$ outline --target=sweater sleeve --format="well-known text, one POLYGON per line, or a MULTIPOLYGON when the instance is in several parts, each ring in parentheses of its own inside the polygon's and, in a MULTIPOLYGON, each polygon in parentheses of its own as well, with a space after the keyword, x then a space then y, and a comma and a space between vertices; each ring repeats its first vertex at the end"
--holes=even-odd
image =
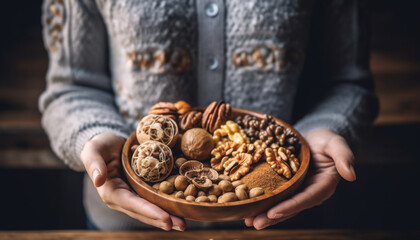
POLYGON ((42 18, 44 43, 49 55, 49 66, 47 74, 47 87, 40 97, 39 102, 39 107, 42 114, 42 125, 50 140, 53 151, 72 169, 80 171, 84 170, 83 164, 80 159, 80 153, 85 143, 97 134, 108 132, 124 137, 128 137, 129 131, 115 104, 111 81, 108 73, 107 40, 105 26, 94 1, 64 0, 45 0, 43 6, 43 14, 42 18))
POLYGON ((321 32, 322 54, 319 58, 323 60, 324 74, 327 83, 325 88, 320 89, 316 89, 322 96, 320 101, 315 104, 310 111, 295 123, 295 128, 299 131, 304 134, 317 128, 328 128, 341 135, 352 145, 356 140, 361 131, 371 123, 376 116, 378 111, 378 106, 377 99, 373 92, 373 80, 370 72, 369 65, 368 31, 369 25, 366 11, 367 9, 360 0, 348 1, 343 0, 323 1, 321 32))

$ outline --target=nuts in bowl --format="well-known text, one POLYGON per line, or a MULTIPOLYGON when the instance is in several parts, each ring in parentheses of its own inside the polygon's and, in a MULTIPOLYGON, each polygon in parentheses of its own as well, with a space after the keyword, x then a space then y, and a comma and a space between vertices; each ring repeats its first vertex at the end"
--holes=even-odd
POLYGON ((206 108, 191 108, 183 104, 159 104, 160 108, 155 107, 153 111, 170 112, 161 110, 162 106, 171 106, 171 116, 153 115, 168 118, 176 123, 145 128, 150 130, 154 128, 173 135, 159 139, 144 141, 144 134, 140 139, 139 134, 133 133, 125 143, 122 154, 122 166, 128 181, 134 190, 142 197, 174 215, 193 220, 204 221, 232 221, 259 214, 297 191, 305 176, 309 165, 309 151, 307 143, 301 135, 289 125, 278 119, 264 114, 249 110, 234 108, 223 102, 214 102, 206 108), (179 106, 183 108, 176 110, 172 106, 179 106), (145 146, 151 142, 154 147, 145 146), (177 139, 176 144, 171 140, 177 139))

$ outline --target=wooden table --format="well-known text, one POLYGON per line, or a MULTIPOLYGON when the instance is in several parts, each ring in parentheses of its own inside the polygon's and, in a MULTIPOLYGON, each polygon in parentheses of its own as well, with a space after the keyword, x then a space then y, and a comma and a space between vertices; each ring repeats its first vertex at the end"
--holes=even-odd
POLYGON ((264 230, 260 231, 250 230, 219 230, 193 231, 177 232, 173 231, 169 232, 159 231, 116 232, 104 232, 77 230, 60 230, 58 231, 0 231, 0 239, 5 240, 23 240, 27 239, 36 240, 40 239, 55 240, 60 240, 64 239, 69 240, 77 239, 84 240, 96 239, 105 240, 117 239, 118 240, 129 240, 134 239, 139 240, 148 239, 159 240, 172 239, 199 240, 244 239, 258 239, 260 240, 271 239, 290 240, 288 239, 301 240, 317 239, 328 240, 383 240, 398 239, 409 240, 420 239, 420 231, 383 231, 361 230, 264 230))

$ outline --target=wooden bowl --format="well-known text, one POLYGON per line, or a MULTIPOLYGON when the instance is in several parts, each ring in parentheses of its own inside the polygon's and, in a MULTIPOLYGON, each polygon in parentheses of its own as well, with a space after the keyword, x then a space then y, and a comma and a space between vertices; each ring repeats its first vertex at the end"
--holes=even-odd
MULTIPOLYGON (((238 220, 247 217, 256 215, 268 209, 283 200, 289 197, 298 190, 306 175, 309 166, 310 152, 307 143, 300 133, 299 133, 288 124, 274 117, 276 122, 292 130, 299 137, 301 144, 301 148, 299 158, 301 162, 301 166, 293 177, 288 181, 273 191, 258 197, 239 201, 224 203, 200 203, 192 202, 181 199, 159 192, 151 186, 142 180, 136 175, 131 167, 131 152, 130 147, 134 144, 138 144, 135 133, 133 133, 125 143, 122 152, 122 166, 129 183, 136 192, 142 197, 155 204, 165 210, 170 214, 192 220, 218 222, 238 220)), ((249 110, 233 108, 231 117, 233 120, 236 116, 248 114, 259 118, 263 118, 265 114, 249 110)))

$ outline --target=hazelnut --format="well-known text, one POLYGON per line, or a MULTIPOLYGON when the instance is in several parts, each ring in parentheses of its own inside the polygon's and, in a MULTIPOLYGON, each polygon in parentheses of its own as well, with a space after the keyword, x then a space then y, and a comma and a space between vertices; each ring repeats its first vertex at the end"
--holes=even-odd
POLYGON ((239 180, 232 182, 233 187, 236 188, 238 186, 243 184, 243 182, 239 180))
POLYGON ((195 201, 196 202, 210 202, 210 199, 206 196, 200 196, 196 198, 195 201))
POLYGON ((246 184, 242 184, 238 186, 234 189, 236 190, 237 189, 242 189, 247 192, 248 192, 248 186, 246 184))
POLYGON ((178 158, 177 158, 175 162, 175 167, 179 169, 181 165, 187 161, 187 159, 182 157, 178 158))
POLYGON ((169 194, 173 193, 174 189, 174 185, 171 183, 167 181, 162 181, 159 186, 159 190, 164 193, 169 194))
POLYGON ((226 192, 228 193, 225 193, 218 198, 218 203, 224 203, 231 202, 239 200, 238 199, 235 193, 231 192, 226 192))
POLYGON ((203 191, 199 191, 197 194, 198 197, 205 196, 206 196, 206 193, 203 191))
POLYGON ((184 192, 184 195, 187 196, 194 196, 194 198, 197 194, 197 189, 194 184, 189 184, 191 185, 188 185, 184 192))
POLYGON ((181 149, 184 155, 192 159, 203 160, 209 158, 214 147, 214 142, 212 137, 206 130, 199 128, 193 128, 186 131, 183 136, 181 142, 181 149))
POLYGON ((264 189, 260 187, 254 187, 256 188, 252 188, 249 192, 249 197, 252 198, 260 196, 264 194, 264 189))
POLYGON ((183 191, 177 191, 174 195, 174 197, 178 198, 185 199, 185 197, 183 191))
POLYGON ((223 191, 224 192, 229 192, 233 190, 233 186, 231 182, 227 180, 223 180, 219 182, 219 185, 223 191))
POLYGON ((218 178, 220 180, 218 181, 225 180, 230 180, 230 177, 224 174, 220 174, 218 178))
POLYGON ((175 177, 174 185, 177 190, 181 190, 182 191, 186 189, 189 183, 188 184, 188 180, 185 176, 177 175, 176 179, 175 177))
POLYGON ((210 201, 210 202, 214 203, 217 202, 217 196, 215 195, 209 195, 208 197, 210 201))
POLYGON ((235 191, 235 193, 239 200, 243 200, 248 199, 248 195, 246 191, 244 189, 240 188, 236 188, 235 191))
POLYGON ((173 184, 174 184, 175 180, 175 178, 179 175, 173 175, 169 176, 166 180, 167 181, 173 184))
POLYGON ((214 195, 218 196, 222 193, 222 189, 219 185, 213 184, 208 191, 209 195, 214 195))
POLYGON ((188 197, 187 195, 185 199, 188 201, 195 201, 196 198, 193 196, 189 195, 188 197))
POLYGON ((157 190, 159 190, 160 182, 156 183, 152 186, 152 187, 157 190))

